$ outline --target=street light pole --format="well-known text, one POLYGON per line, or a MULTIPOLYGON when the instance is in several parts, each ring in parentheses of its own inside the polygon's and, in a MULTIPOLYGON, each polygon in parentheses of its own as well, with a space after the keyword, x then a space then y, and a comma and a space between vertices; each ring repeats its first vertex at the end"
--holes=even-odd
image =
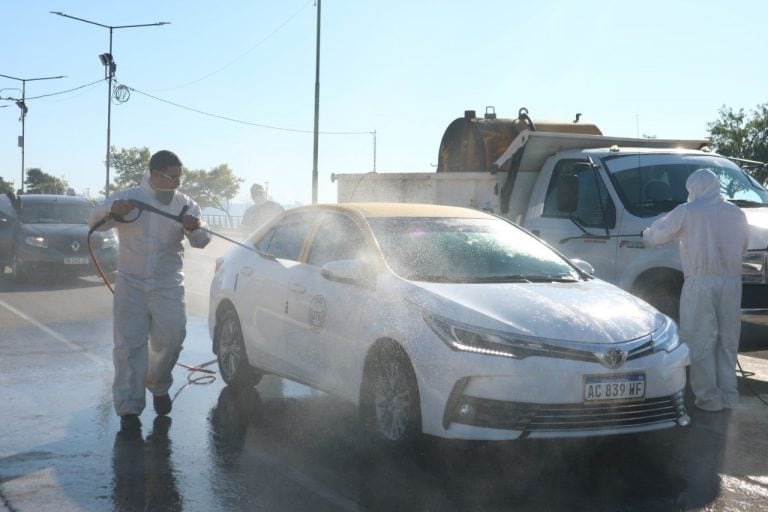
POLYGON ((107 122, 106 163, 105 197, 109 195, 110 181, 110 158, 111 136, 111 108, 112 86, 116 69, 116 64, 113 58, 112 48, 113 32, 115 29, 157 26, 170 24, 170 22, 159 22, 143 24, 121 25, 115 26, 102 24, 97 22, 69 15, 61 12, 51 11, 51 13, 64 17, 109 29, 109 53, 99 55, 101 62, 105 67, 105 76, 108 80, 108 103, 107 122))
POLYGON ((312 204, 317 203, 318 197, 318 147, 319 125, 319 80, 320 58, 320 45, 321 11, 321 0, 317 0, 317 19, 316 42, 316 74, 315 87, 314 110, 313 152, 312 190, 312 204))
POLYGON ((21 100, 15 102, 21 111, 22 133, 18 144, 21 148, 21 181, 20 190, 24 192, 25 170, 25 118, 28 111, 25 101, 25 96, 26 82, 33 81, 56 79, 64 78, 64 76, 45 77, 33 78, 21 78, 0 74, 0 77, 2 77, 22 82, 22 96, 21 100))

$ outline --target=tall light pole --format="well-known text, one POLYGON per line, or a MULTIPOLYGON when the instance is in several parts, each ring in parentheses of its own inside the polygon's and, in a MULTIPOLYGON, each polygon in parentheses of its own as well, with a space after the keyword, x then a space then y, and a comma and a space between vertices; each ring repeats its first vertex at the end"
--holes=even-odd
POLYGON ((87 23, 109 29, 109 52, 99 55, 100 60, 105 69, 105 76, 108 80, 108 101, 107 124, 106 159, 106 169, 105 196, 109 196, 110 178, 109 180, 110 166, 111 108, 112 84, 116 69, 116 64, 113 58, 112 48, 113 32, 116 29, 158 26, 170 24, 170 22, 159 22, 143 24, 122 25, 114 26, 102 24, 97 22, 73 16, 60 12, 51 11, 51 13, 64 17, 87 23))
POLYGON ((22 133, 19 139, 18 144, 21 149, 21 183, 20 188, 22 192, 24 191, 25 171, 25 118, 28 111, 25 101, 25 90, 26 82, 31 81, 35 81, 57 79, 64 78, 64 76, 45 77, 33 78, 21 78, 0 74, 0 77, 6 78, 22 82, 22 97, 20 101, 16 101, 16 105, 20 108, 21 114, 20 119, 22 123, 22 133))
POLYGON ((318 146, 319 124, 319 86, 320 50, 321 4, 321 0, 317 0, 317 19, 316 42, 316 64, 314 110, 313 152, 312 190, 312 204, 317 203, 318 197, 318 146))

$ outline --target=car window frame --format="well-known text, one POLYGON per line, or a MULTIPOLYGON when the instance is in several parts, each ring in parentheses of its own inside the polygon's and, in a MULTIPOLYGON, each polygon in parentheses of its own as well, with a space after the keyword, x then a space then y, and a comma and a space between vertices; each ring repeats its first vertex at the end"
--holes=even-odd
MULTIPOLYGON (((313 266, 320 267, 329 262, 349 259, 354 260, 366 259, 370 257, 371 250, 364 230, 358 222, 351 216, 345 213, 336 211, 325 211, 319 217, 316 224, 313 229, 309 240, 307 241, 305 263, 313 266), (348 253, 349 257, 325 259, 318 262, 312 260, 313 255, 313 251, 317 246, 318 240, 327 240, 323 236, 322 230, 331 223, 335 222, 335 219, 341 219, 345 226, 350 226, 354 232, 359 236, 357 248, 348 253)), ((346 244, 354 233, 334 233, 334 240, 339 240, 346 244)))
POLYGON ((293 261, 302 262, 304 256, 308 239, 318 219, 317 212, 303 211, 286 214, 275 222, 267 231, 264 235, 254 242, 254 248, 260 253, 267 257, 289 261, 293 261), (298 252, 295 254, 284 251, 277 254, 273 247, 273 243, 275 243, 275 236, 280 234, 297 225, 303 226, 303 234, 296 238, 302 241, 292 249, 298 252))

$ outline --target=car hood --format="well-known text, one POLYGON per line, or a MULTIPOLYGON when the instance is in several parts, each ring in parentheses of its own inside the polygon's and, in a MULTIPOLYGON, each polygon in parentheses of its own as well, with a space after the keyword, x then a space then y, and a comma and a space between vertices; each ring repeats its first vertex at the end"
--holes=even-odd
POLYGON ((427 311, 465 324, 529 337, 585 343, 616 343, 636 339, 649 334, 663 325, 664 316, 642 300, 608 283, 596 279, 572 283, 525 283, 469 284, 413 283, 420 291, 414 295, 415 301, 427 311))
POLYGON ((750 227, 750 234, 749 249, 765 249, 768 245, 768 207, 762 207, 758 208, 742 208, 750 227))
POLYGON ((25 236, 44 236, 50 238, 74 238, 80 240, 84 240, 89 230, 88 225, 84 224, 70 224, 48 223, 44 224, 32 223, 22 223, 21 228, 25 236))

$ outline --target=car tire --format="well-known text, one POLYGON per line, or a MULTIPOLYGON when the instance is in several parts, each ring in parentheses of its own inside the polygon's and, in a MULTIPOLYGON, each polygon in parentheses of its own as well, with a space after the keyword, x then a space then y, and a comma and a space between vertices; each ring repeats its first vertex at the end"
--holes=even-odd
POLYGON ((375 445, 392 448, 411 448, 421 435, 421 425, 420 402, 416 376, 412 366, 405 352, 400 347, 390 346, 380 350, 371 357, 366 366, 363 387, 361 409, 364 426, 375 445))
POLYGON ((21 266, 18 260, 18 255, 14 254, 12 259, 11 266, 11 274, 12 280, 16 283, 21 283, 26 281, 27 275, 22 271, 21 266))
POLYGON ((215 330, 215 344, 219 369, 223 380, 230 386, 236 389, 252 388, 261 380, 262 374, 253 368, 248 361, 240 322, 237 313, 232 309, 228 309, 222 313, 217 322, 215 330))

